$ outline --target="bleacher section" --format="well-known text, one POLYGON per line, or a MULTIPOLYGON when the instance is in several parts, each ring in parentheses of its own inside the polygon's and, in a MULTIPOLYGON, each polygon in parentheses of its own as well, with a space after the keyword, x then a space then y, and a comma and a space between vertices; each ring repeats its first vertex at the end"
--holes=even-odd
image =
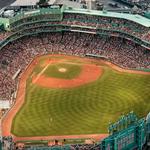
MULTIPOLYGON (((135 42, 145 46, 149 48, 150 46, 150 40, 149 36, 150 26, 150 20, 146 18, 139 15, 125 14, 121 13, 109 12, 100 11, 75 9, 71 8, 66 8, 65 6, 59 5, 54 6, 50 5, 43 8, 39 8, 36 6, 21 6, 6 8, 0 15, 0 22, 4 27, 6 31, 11 31, 4 34, 2 32, 0 35, 0 39, 1 41, 9 37, 9 40, 15 38, 18 34, 23 36, 26 33, 30 33, 38 32, 44 32, 53 30, 54 31, 66 31, 87 32, 91 32, 95 34, 99 34, 115 36, 121 37, 132 40, 135 42), (14 12, 14 15, 10 17, 8 13, 10 10, 14 12), (50 29, 43 31, 41 31, 41 27, 45 27, 50 29), (32 28, 39 28, 38 31, 32 28)), ((0 43, 1 47, 4 43, 0 43)))

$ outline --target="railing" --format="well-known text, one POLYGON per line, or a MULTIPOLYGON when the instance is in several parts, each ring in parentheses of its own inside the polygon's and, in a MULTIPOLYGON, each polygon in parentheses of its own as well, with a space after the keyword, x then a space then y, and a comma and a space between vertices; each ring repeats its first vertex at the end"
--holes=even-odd
MULTIPOLYGON (((83 21, 80 19, 76 19, 76 20, 69 18, 71 19, 63 19, 60 23, 59 22, 60 26, 63 21, 63 25, 66 20, 65 26, 69 26, 73 27, 74 26, 82 28, 86 28, 85 27, 83 24, 83 23, 87 23, 86 27, 96 28, 98 30, 111 31, 114 32, 119 33, 119 36, 123 37, 120 35, 123 34, 124 38, 129 38, 133 39, 134 37, 134 41, 139 42, 147 47, 150 47, 150 41, 144 40, 146 39, 141 39, 142 35, 142 31, 133 27, 130 27, 132 26, 127 24, 121 25, 122 28, 120 30, 120 26, 118 27, 119 26, 114 23, 110 24, 105 22, 106 23, 101 23, 91 20, 83 21), (80 21, 80 22, 76 24, 75 22, 70 22, 72 21, 80 21), (90 25, 90 23, 95 23, 95 25, 90 25), (130 29, 128 32, 127 29, 130 28, 130 29), (133 30, 133 33, 129 32, 133 30), (110 27, 105 27, 108 25, 110 27), (69 20, 69 24, 68 22, 69 20), (125 31, 124 29, 125 27, 125 31), (102 26, 104 27, 101 27, 102 26)), ((49 22, 49 23, 58 21, 54 16, 53 20, 52 18, 43 18, 40 20, 33 20, 32 22, 32 16, 30 19, 29 17, 26 23, 23 19, 20 23, 20 21, 17 23, 18 22, 14 22, 13 24, 10 24, 10 30, 14 31, 20 29, 24 30, 24 26, 34 24, 36 23, 49 22)), ((99 33, 98 31, 96 32, 99 33)))
POLYGON ((32 26, 23 28, 22 27, 21 29, 22 25, 19 25, 19 30, 16 30, 16 32, 13 32, 9 35, 4 40, 0 41, 0 48, 5 42, 3 41, 8 41, 13 39, 15 35, 20 37, 20 33, 22 36, 23 34, 28 35, 25 33, 30 32, 29 35, 43 32, 55 32, 66 31, 70 31, 83 32, 88 33, 95 32, 93 33, 98 34, 112 36, 122 37, 123 38, 128 39, 137 43, 145 47, 150 49, 150 42, 140 39, 140 37, 136 37, 136 36, 124 31, 117 30, 113 29, 102 28, 96 27, 95 28, 90 26, 72 25, 68 25, 67 23, 63 22, 56 22, 56 24, 51 22, 44 23, 42 20, 42 22, 36 21, 40 25, 34 26, 36 24, 32 23, 32 24, 27 23, 24 23, 24 25, 31 25, 32 26), (52 27, 52 29, 44 30, 40 30, 42 27, 52 27), (40 31, 36 32, 38 31, 35 32, 35 30, 32 31, 32 29, 34 29, 38 28, 40 31), (17 34, 18 32, 18 36, 17 34), (32 25, 33 24, 33 27, 32 25))
POLYGON ((40 8, 42 9, 33 10, 26 12, 20 12, 14 17, 10 19, 10 24, 11 24, 19 20, 24 19, 29 17, 33 17, 42 15, 53 14, 54 15, 55 14, 60 15, 59 21, 60 19, 61 21, 61 18, 62 14, 61 9, 56 9, 44 8, 40 8))

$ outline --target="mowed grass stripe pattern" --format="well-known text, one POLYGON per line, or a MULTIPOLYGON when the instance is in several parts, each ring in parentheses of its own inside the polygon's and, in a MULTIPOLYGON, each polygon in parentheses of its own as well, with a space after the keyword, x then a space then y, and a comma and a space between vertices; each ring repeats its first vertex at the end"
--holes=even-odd
POLYGON ((121 114, 126 113, 132 110, 136 112, 140 117, 145 116, 149 112, 150 108, 150 76, 146 75, 141 75, 125 73, 119 73, 106 66, 103 66, 104 72, 103 76, 96 81, 79 87, 68 89, 52 89, 44 88, 34 85, 29 85, 30 81, 28 81, 26 97, 26 101, 23 107, 17 114, 13 122, 12 133, 18 136, 36 136, 59 135, 87 134, 100 133, 106 133, 109 121, 115 121, 121 114))

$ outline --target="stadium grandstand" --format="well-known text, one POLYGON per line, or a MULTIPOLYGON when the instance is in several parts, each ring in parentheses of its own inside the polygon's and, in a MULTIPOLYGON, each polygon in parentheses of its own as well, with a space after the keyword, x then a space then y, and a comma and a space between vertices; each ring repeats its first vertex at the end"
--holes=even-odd
POLYGON ((11 99, 17 87, 17 83, 18 77, 21 72, 33 58, 36 55, 48 53, 62 53, 82 56, 89 55, 96 55, 106 57, 110 61, 124 68, 141 70, 142 69, 150 69, 150 20, 141 16, 137 15, 124 14, 98 11, 81 10, 70 8, 66 8, 61 5, 54 6, 50 4, 47 8, 39 8, 36 6, 18 6, 14 7, 12 6, 4 9, 4 10, 0 15, 1 30, 0 35, 0 44, 1 52, 0 50, 1 62, 1 89, 0 93, 1 99, 11 99), (36 34, 40 35, 38 37, 32 36, 36 34), (47 33, 51 31, 51 35, 47 33))
MULTIPOLYGON (((62 5, 49 5, 45 6, 30 5, 26 6, 9 6, 3 9, 0 13, 0 101, 7 106, 6 112, 15 102, 20 76, 35 57, 40 55, 51 54, 59 54, 72 55, 84 57, 93 57, 99 59, 103 59, 117 65, 122 68, 130 70, 135 70, 149 72, 150 70, 150 19, 136 14, 128 14, 112 12, 91 10, 73 8, 62 5)), ((142 149, 148 141, 150 136, 149 126, 150 122, 150 115, 145 118, 140 119, 132 112, 122 118, 117 122, 109 126, 110 136, 98 143, 90 144, 76 144, 45 148, 31 146, 25 148, 31 150, 53 149, 76 150, 123 150, 142 149), (120 122, 122 127, 120 130, 120 122)), ((8 137, 3 137, 2 143, 10 149, 18 147, 13 141, 12 136, 8 137)))

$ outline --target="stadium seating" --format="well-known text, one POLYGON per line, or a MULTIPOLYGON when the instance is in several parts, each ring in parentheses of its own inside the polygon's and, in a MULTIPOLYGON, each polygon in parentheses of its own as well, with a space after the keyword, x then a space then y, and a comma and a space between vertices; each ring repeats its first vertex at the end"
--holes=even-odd
MULTIPOLYGON (((105 57, 109 61, 120 66, 121 67, 131 69, 150 69, 150 51, 143 47, 128 40, 121 39, 116 37, 108 37, 95 35, 91 34, 81 33, 76 33, 66 32, 64 33, 51 33, 39 34, 36 36, 31 36, 22 38, 7 45, 0 51, 0 86, 1 84, 0 92, 0 96, 2 99, 11 100, 14 93, 17 87, 18 79, 19 81, 19 75, 14 81, 12 78, 16 72, 20 69, 22 73, 27 66, 34 58, 35 56, 50 53, 59 53, 71 55, 86 56, 86 54, 91 54, 105 57)), ((36 29, 33 29, 30 31, 34 30, 36 29)))

